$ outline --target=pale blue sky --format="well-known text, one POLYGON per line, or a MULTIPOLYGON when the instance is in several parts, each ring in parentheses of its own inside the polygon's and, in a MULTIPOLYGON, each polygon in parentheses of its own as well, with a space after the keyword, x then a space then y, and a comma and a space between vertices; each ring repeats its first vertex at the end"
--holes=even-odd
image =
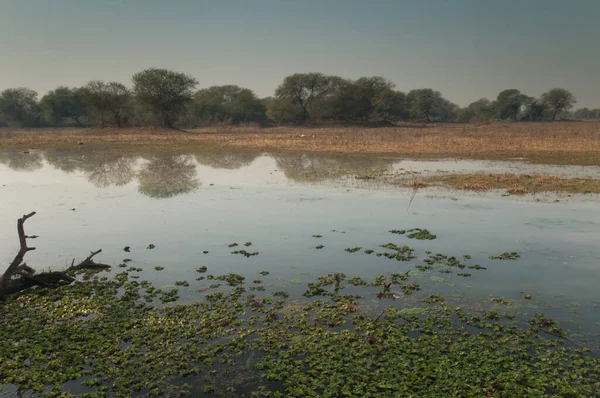
POLYGON ((260 96, 271 95, 284 76, 298 72, 316 71, 350 78, 379 75, 392 79, 400 90, 429 87, 439 90, 451 101, 463 105, 482 97, 494 98, 504 88, 517 88, 530 96, 538 96, 547 89, 558 86, 570 89, 579 100, 577 106, 600 107, 600 0, 370 0, 279 0, 205 0, 0 0, 0 90, 11 87, 28 86, 42 94, 58 85, 79 86, 92 79, 114 80, 129 84, 132 74, 147 67, 163 67, 190 73, 198 79, 201 87, 234 83, 252 89, 260 96))

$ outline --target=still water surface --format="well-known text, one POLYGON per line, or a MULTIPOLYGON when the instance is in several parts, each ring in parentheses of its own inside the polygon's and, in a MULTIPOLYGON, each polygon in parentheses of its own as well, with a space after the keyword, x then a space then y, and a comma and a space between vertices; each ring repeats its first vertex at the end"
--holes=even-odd
MULTIPOLYGON (((458 305, 488 308, 502 306, 489 301, 494 296, 514 301, 510 309, 524 319, 539 311, 556 318, 572 337, 594 347, 600 346, 600 207, 596 197, 562 203, 544 203, 493 196, 443 195, 433 198, 420 191, 409 206, 412 192, 405 188, 366 183, 351 176, 369 170, 427 172, 438 170, 460 172, 553 172, 557 175, 599 177, 598 167, 545 167, 517 163, 452 161, 423 162, 371 157, 343 157, 297 154, 272 155, 255 153, 205 153, 178 155, 161 153, 129 154, 75 150, 0 152, 0 257, 6 264, 19 249, 14 226, 17 216, 36 210, 38 214, 26 224, 28 233, 41 236, 34 242, 38 249, 27 254, 27 263, 37 269, 66 267, 73 257, 82 258, 91 250, 104 249, 98 260, 114 265, 129 257, 132 265, 144 268, 143 277, 163 286, 185 279, 192 284, 180 292, 184 299, 193 300, 206 282, 195 281, 197 267, 204 265, 215 275, 232 272, 301 293, 315 277, 335 271, 372 280, 379 274, 411 271, 411 278, 421 284, 426 292, 442 294, 458 305), (467 277, 433 271, 418 272, 414 266, 423 263, 427 250, 452 256, 472 255, 471 263, 488 267, 467 277), (416 249, 417 259, 402 263, 362 252, 390 242, 416 249), (439 237, 433 241, 419 241, 388 233, 392 229, 407 229, 416 227, 427 228, 439 237), (253 242, 248 251, 258 251, 260 255, 248 258, 230 253, 230 243, 253 242), (515 251, 522 256, 516 261, 489 260, 489 256, 515 251), (364 249, 356 253, 344 252, 345 248, 359 246, 364 249), (268 269, 272 274, 262 278, 257 272, 268 269), (153 269, 158 265, 166 267, 160 272, 153 269), (123 251, 125 246, 131 246, 130 254, 123 251), (528 293, 533 300, 522 299, 528 293)), ((401 307, 403 300, 419 301, 419 295, 394 302, 401 307)))

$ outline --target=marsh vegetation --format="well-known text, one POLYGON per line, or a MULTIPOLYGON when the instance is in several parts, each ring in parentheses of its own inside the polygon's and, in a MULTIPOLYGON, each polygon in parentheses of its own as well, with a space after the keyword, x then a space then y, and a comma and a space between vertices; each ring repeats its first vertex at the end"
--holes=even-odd
MULTIPOLYGON (((225 282, 224 286, 203 281, 175 281, 176 288, 159 288, 147 279, 140 280, 131 271, 119 272, 102 267, 85 269, 81 267, 67 270, 78 282, 67 280, 52 286, 40 285, 6 296, 0 307, 3 322, 0 347, 0 389, 17 393, 51 396, 178 396, 199 395, 272 397, 277 396, 382 396, 413 394, 428 396, 462 395, 469 396, 530 396, 593 396, 600 387, 600 357, 571 338, 560 325, 540 312, 526 318, 513 312, 518 303, 495 297, 488 301, 496 305, 487 309, 457 303, 455 298, 430 293, 413 281, 413 273, 389 273, 364 279, 335 272, 319 276, 298 296, 277 288, 271 280, 246 283, 248 275, 229 273, 206 278, 225 282), (195 299, 180 300, 180 289, 196 290, 195 299)), ((423 258, 430 267, 417 269, 420 274, 467 266, 457 258, 438 253, 423 258)), ((390 243, 381 246, 391 251, 412 252, 416 251, 390 243)), ((498 258, 518 259, 516 253, 506 252, 498 258)), ((211 268, 204 266, 196 270, 203 273, 211 268)), ((269 271, 259 272, 269 280, 269 271)), ((143 278, 145 270, 136 268, 143 278)), ((472 257, 464 254, 463 262, 472 257)))

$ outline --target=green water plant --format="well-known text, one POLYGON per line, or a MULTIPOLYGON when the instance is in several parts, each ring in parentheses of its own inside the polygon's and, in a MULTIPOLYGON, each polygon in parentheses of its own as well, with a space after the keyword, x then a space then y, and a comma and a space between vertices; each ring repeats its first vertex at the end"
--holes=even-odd
POLYGON ((351 248, 347 248, 343 250, 350 253, 354 253, 357 252, 363 248, 361 247, 353 247, 351 248))
POLYGON ((258 251, 252 252, 248 252, 245 250, 240 250, 236 251, 232 251, 231 254, 238 254, 243 255, 243 256, 248 258, 253 256, 257 256, 259 253, 258 251))
POLYGON ((437 235, 431 233, 429 230, 420 228, 413 228, 408 230, 390 230, 389 233, 395 234, 406 235, 409 239, 426 240, 433 240, 437 238, 437 235))
POLYGON ((520 254, 519 254, 516 252, 505 252, 500 255, 495 255, 497 256, 492 255, 489 257, 490 259, 507 260, 515 260, 519 258, 520 258, 520 254))

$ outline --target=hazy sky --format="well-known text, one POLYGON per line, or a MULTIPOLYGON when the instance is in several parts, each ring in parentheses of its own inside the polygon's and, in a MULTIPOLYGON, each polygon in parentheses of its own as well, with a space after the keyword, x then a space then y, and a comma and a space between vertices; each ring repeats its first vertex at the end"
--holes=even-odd
POLYGON ((200 87, 233 83, 253 89, 259 96, 271 95, 284 76, 294 73, 316 71, 351 78, 379 75, 392 79, 400 90, 428 87, 441 91, 446 98, 463 106, 481 97, 493 98, 504 88, 517 88, 530 96, 538 96, 549 88, 560 86, 571 90, 579 100, 577 106, 600 107, 600 0, 359 0, 210 0, 0 0, 0 89, 27 86, 42 94, 58 85, 79 86, 92 79, 116 80, 128 84, 133 73, 148 67, 164 67, 192 74, 200 81, 200 87))

